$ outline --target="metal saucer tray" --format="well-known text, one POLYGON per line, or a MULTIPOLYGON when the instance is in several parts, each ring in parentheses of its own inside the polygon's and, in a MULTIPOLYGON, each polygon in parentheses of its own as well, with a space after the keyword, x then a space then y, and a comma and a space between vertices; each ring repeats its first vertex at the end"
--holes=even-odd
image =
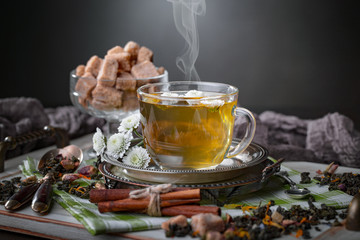
MULTIPOLYGON (((99 167, 100 172, 107 178, 115 181, 140 186, 146 186, 164 183, 171 183, 178 186, 194 187, 199 188, 213 188, 230 187, 242 185, 255 182, 262 182, 276 172, 280 162, 276 163, 268 159, 268 151, 265 147, 253 142, 248 147, 244 152, 232 158, 223 159, 225 160, 214 169, 194 170, 188 170, 162 169, 152 162, 147 168, 140 168, 124 164, 120 161, 110 157, 105 154, 102 155, 102 162, 99 167)), ((231 146, 236 146, 240 140, 234 139, 231 146)))

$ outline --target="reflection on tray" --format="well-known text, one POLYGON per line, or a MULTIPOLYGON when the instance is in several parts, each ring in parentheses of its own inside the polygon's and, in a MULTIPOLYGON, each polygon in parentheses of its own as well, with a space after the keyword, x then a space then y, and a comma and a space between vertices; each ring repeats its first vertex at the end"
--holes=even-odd
MULTIPOLYGON (((215 178, 211 179, 208 179, 208 181, 203 183, 181 183, 174 181, 170 182, 178 187, 186 187, 206 189, 215 189, 236 187, 240 187, 245 188, 250 190, 248 191, 254 191, 258 190, 263 187, 264 184, 266 184, 268 179, 277 172, 280 168, 281 161, 275 162, 275 164, 271 159, 266 159, 257 165, 252 167, 242 174, 227 180, 219 181, 215 178)), ((114 166, 109 163, 104 162, 99 165, 99 169, 101 173, 106 177, 107 182, 112 182, 113 185, 120 185, 124 188, 124 184, 133 187, 146 187, 151 185, 155 185, 164 182, 146 181, 131 177, 125 174, 127 170, 126 169, 122 171, 114 173, 113 170, 114 166)), ((165 182, 169 183, 169 181, 165 182)))
MULTIPOLYGON (((246 150, 253 160, 246 162, 241 161, 241 156, 237 156, 233 158, 224 160, 220 165, 213 169, 197 170, 176 170, 170 169, 166 170, 160 169, 157 165, 153 164, 147 168, 140 168, 127 165, 115 159, 113 159, 105 155, 102 156, 104 161, 108 163, 109 171, 113 176, 125 177, 142 181, 160 183, 190 184, 202 184, 225 181, 227 180, 236 178, 243 175, 254 176, 261 175, 261 171, 266 167, 263 162, 267 159, 268 155, 267 149, 256 143, 252 143, 246 150)), ((237 140, 232 143, 236 144, 237 140)))

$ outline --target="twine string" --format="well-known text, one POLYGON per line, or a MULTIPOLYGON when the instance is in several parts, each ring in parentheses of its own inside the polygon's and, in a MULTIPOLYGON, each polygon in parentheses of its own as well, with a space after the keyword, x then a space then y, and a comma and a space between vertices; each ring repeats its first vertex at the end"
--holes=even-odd
POLYGON ((158 217, 161 216, 160 198, 160 194, 170 192, 173 188, 172 184, 161 184, 159 185, 151 186, 147 188, 138 190, 131 191, 129 195, 130 198, 135 199, 139 199, 143 198, 150 197, 149 203, 146 211, 149 216, 154 216, 158 217))

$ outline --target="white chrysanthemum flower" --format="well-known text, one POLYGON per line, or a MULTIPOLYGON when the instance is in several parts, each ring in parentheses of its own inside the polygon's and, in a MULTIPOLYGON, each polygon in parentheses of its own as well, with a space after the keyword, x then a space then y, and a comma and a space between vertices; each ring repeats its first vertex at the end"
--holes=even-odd
POLYGON ((139 114, 135 114, 133 115, 132 115, 123 119, 121 122, 119 127, 118 130, 121 134, 121 132, 131 131, 139 126, 140 119, 140 115, 139 114))
MULTIPOLYGON (((172 97, 174 98, 179 97, 179 94, 172 92, 163 92, 161 95, 161 97, 172 97)), ((169 100, 168 99, 166 100, 162 100, 162 104, 169 105, 173 105, 177 103, 178 101, 178 99, 174 99, 173 101, 173 99, 169 100)))
POLYGON ((187 92, 184 96, 186 98, 194 98, 196 99, 187 100, 187 103, 190 105, 195 105, 199 104, 199 100, 196 98, 201 98, 205 96, 204 92, 195 90, 191 90, 187 92))
POLYGON ((161 96, 166 97, 177 97, 180 96, 176 93, 170 92, 163 92, 161 95, 161 96))
POLYGON ((150 161, 150 157, 146 149, 136 146, 132 148, 131 148, 125 157, 124 156, 123 162, 128 165, 144 168, 146 168, 148 165, 150 161))
POLYGON ((192 90, 188 91, 185 95, 185 97, 192 97, 190 98, 196 97, 198 98, 203 97, 205 96, 204 92, 195 90, 192 90))
POLYGON ((205 100, 201 101, 201 103, 202 104, 208 107, 220 107, 225 104, 224 100, 205 100))
POLYGON ((92 140, 93 140, 93 148, 95 151, 97 155, 101 155, 104 151, 106 147, 106 139, 102 132, 99 128, 97 128, 92 140))
POLYGON ((251 161, 252 159, 252 155, 250 155, 248 151, 245 151, 245 152, 238 154, 237 157, 241 160, 246 163, 251 161))
POLYGON ((109 138, 107 142, 107 146, 106 153, 111 156, 115 158, 122 158, 129 147, 131 143, 132 137, 132 135, 127 133, 118 133, 114 134, 109 138))

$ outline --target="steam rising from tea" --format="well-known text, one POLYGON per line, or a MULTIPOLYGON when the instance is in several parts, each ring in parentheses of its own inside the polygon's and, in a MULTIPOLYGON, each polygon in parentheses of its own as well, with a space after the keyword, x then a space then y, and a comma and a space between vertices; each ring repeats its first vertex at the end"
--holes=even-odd
POLYGON ((206 11, 206 7, 205 0, 167 0, 173 3, 173 12, 175 25, 178 32, 182 35, 186 42, 185 48, 184 52, 182 56, 176 58, 176 64, 179 69, 185 74, 185 81, 200 81, 200 78, 195 68, 195 63, 199 53, 199 38, 197 28, 197 15, 204 16, 206 11))

